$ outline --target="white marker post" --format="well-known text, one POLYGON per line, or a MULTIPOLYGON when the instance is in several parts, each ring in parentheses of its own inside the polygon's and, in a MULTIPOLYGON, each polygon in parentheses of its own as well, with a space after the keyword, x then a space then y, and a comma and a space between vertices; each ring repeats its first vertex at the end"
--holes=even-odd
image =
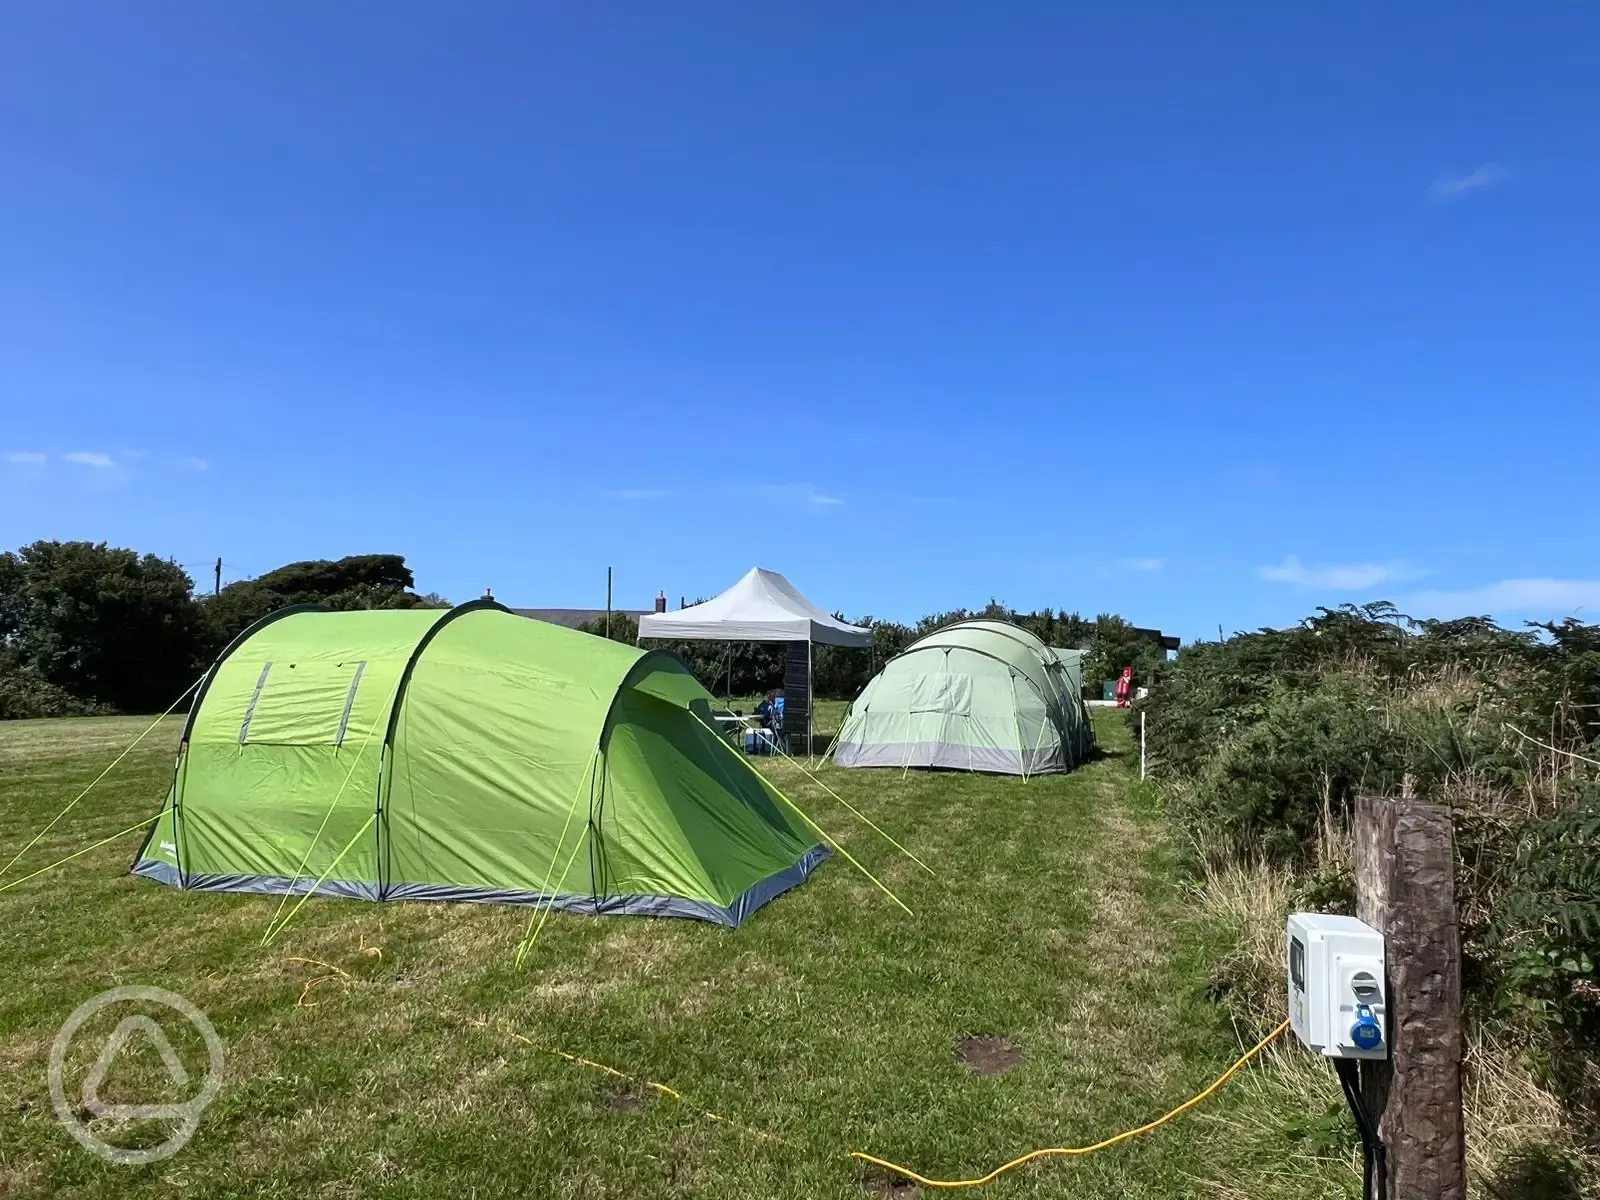
POLYGON ((1140 717, 1140 780, 1143 781, 1146 777, 1146 735, 1145 731, 1146 717, 1145 711, 1141 710, 1140 717))

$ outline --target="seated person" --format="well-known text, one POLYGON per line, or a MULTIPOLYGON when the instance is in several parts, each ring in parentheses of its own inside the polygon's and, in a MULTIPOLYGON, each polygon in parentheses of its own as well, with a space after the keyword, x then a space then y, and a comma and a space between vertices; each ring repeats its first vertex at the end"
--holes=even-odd
POLYGON ((756 710, 756 714, 760 719, 762 728, 777 732, 781 725, 781 709, 777 703, 777 690, 769 690, 756 710))

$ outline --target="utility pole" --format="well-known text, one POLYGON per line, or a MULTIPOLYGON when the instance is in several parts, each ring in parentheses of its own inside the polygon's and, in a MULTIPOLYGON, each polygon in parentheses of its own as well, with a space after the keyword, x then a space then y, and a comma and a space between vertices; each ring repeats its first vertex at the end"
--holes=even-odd
POLYGON ((223 562, 220 556, 215 560, 214 571, 214 596, 219 595, 220 593, 222 569, 223 562))
POLYGON ((606 602, 605 635, 609 640, 611 631, 612 593, 612 567, 607 567, 606 602))

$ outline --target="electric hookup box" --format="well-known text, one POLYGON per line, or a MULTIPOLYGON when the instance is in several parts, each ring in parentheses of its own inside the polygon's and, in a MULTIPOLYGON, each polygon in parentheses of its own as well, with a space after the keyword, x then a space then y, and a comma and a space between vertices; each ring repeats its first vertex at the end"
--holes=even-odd
POLYGON ((1384 946, 1382 934, 1353 917, 1298 912, 1288 918, 1286 936, 1289 1017, 1293 1032, 1310 1049, 1330 1058, 1385 1059, 1390 1054, 1386 1020, 1384 946))

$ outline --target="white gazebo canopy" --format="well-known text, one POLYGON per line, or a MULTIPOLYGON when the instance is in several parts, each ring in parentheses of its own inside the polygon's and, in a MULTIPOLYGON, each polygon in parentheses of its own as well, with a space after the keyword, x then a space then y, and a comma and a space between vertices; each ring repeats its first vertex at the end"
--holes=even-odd
POLYGON ((867 648, 873 644, 872 630, 843 623, 808 600, 780 573, 753 567, 734 586, 710 600, 672 612, 642 615, 638 622, 638 638, 767 642, 805 642, 834 646, 867 648))

